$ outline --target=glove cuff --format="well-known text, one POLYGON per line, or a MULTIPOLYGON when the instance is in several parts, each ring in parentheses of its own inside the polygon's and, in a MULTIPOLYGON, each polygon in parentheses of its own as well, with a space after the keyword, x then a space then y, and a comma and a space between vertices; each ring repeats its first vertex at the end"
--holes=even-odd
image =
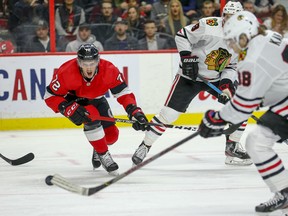
POLYGON ((135 104, 131 104, 126 107, 126 111, 128 115, 129 119, 131 119, 136 112, 140 112, 143 113, 141 108, 136 106, 135 104))

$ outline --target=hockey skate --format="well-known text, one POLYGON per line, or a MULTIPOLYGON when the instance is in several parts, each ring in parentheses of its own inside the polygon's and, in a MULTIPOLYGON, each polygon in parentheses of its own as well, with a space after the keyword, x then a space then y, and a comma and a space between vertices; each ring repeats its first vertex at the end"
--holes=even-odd
POLYGON ((109 174, 114 176, 119 174, 118 172, 118 168, 119 168, 117 163, 115 163, 111 156, 112 155, 108 152, 110 151, 107 151, 103 154, 98 154, 99 156, 99 158, 101 162, 102 166, 109 174))
POLYGON ((225 164, 230 165, 243 166, 247 166, 252 164, 253 163, 246 151, 243 148, 239 142, 235 142, 230 140, 227 140, 226 143, 225 155, 227 156, 225 162, 225 164))
POLYGON ((141 163, 145 158, 147 154, 148 153, 151 146, 148 146, 144 144, 144 140, 136 150, 132 157, 133 165, 137 165, 141 163))
POLYGON ((274 197, 266 202, 262 203, 259 205, 255 207, 255 210, 258 215, 269 215, 269 213, 270 213, 277 210, 281 210, 284 215, 288 214, 288 187, 276 193, 274 197))
POLYGON ((94 169, 98 168, 102 165, 101 164, 99 156, 95 150, 93 150, 92 159, 92 164, 94 169))

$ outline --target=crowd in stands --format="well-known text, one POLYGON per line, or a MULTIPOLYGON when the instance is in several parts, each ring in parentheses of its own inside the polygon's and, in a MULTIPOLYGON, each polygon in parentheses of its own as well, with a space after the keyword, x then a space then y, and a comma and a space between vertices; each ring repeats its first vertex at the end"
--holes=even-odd
MULTIPOLYGON (((178 30, 187 25, 196 23, 201 17, 220 16, 220 4, 219 0, 55 0, 55 15, 56 45, 57 51, 66 52, 75 52, 82 43, 94 43, 97 48, 101 51, 110 50, 145 50, 176 49, 174 37, 178 30)), ((49 0, 0 0, 0 53, 27 52, 50 52, 49 21, 49 0)), ((259 22, 267 28, 278 32, 284 37, 288 37, 288 18, 287 14, 288 4, 288 0, 240 0, 244 9, 253 12, 258 18, 259 22)))

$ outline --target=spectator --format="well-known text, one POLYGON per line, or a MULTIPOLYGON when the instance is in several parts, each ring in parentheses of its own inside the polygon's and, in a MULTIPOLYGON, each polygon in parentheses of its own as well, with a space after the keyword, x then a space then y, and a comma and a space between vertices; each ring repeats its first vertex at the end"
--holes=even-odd
POLYGON ((169 47, 166 39, 158 37, 160 36, 158 35, 156 35, 157 30, 156 23, 154 20, 146 20, 144 26, 145 37, 138 41, 138 48, 141 50, 155 50, 168 49, 171 47, 169 47))
POLYGON ((130 35, 138 39, 140 39, 144 37, 145 36, 144 29, 144 24, 145 20, 140 14, 139 8, 132 6, 133 7, 129 7, 127 13, 128 11, 128 16, 126 20, 127 20, 128 26, 128 30, 130 33, 130 35))
POLYGON ((215 8, 214 2, 210 0, 205 0, 203 3, 201 18, 214 16, 215 8))
POLYGON ((35 34, 34 36, 29 38, 26 43, 24 47, 23 52, 49 52, 50 50, 50 41, 48 23, 44 20, 39 20, 36 24, 35 34))
POLYGON ((140 17, 144 18, 146 17, 146 13, 142 10, 140 10, 140 5, 138 1, 136 0, 128 0, 128 5, 127 9, 125 9, 121 16, 123 19, 127 19, 128 15, 128 10, 132 7, 133 7, 137 8, 138 12, 140 16, 140 17))
POLYGON ((146 16, 144 17, 150 17, 152 8, 152 4, 154 3, 154 0, 146 0, 148 1, 144 0, 141 0, 140 3, 140 11, 144 13, 145 13, 146 16))
POLYGON ((93 11, 93 10, 97 8, 98 12, 100 9, 100 7, 102 0, 75 0, 75 4, 83 9, 85 14, 85 20, 88 21, 93 11))
POLYGON ((33 16, 38 18, 39 19, 44 20, 48 22, 49 22, 49 15, 48 0, 32 0, 30 4, 30 5, 33 9, 33 16))
POLYGON ((197 7, 196 8, 197 4, 196 5, 197 1, 195 0, 181 0, 181 2, 185 16, 189 17, 187 18, 192 18, 193 16, 197 14, 197 9, 196 11, 197 7))
POLYGON ((92 12, 90 17, 89 18, 89 23, 105 23, 114 24, 118 17, 118 16, 114 14, 114 9, 112 3, 113 2, 107 1, 103 1, 101 5, 101 12, 100 14, 92 12))
POLYGON ((14 36, 10 33, 8 29, 2 28, 0 26, 0 53, 13 53, 17 51, 17 47, 16 45, 14 36))
POLYGON ((90 25, 86 23, 83 23, 79 25, 79 30, 77 35, 77 39, 68 43, 66 47, 66 52, 77 52, 81 44, 94 44, 98 51, 103 51, 103 47, 101 43, 95 39, 97 38, 92 34, 91 35, 91 30, 90 25))
POLYGON ((272 14, 269 18, 265 20, 263 24, 267 27, 268 30, 272 30, 277 32, 281 34, 282 36, 287 37, 288 37, 288 21, 287 12, 284 6, 280 4, 279 4, 272 10, 272 14))
POLYGON ((70 37, 72 38, 76 38, 78 31, 79 25, 84 22, 85 22, 85 15, 84 10, 80 7, 76 5, 74 5, 74 0, 64 0, 63 5, 57 8, 55 14, 55 24, 57 32, 58 35, 62 35, 67 36, 68 40, 70 37), (74 37, 71 36, 76 36, 74 37))
POLYGON ((254 4, 257 16, 263 20, 270 16, 271 16, 272 9, 277 5, 279 4, 279 0, 251 0, 254 4))
POLYGON ((16 2, 13 8, 13 10, 8 19, 8 27, 11 32, 13 32, 16 28, 17 27, 23 24, 29 23, 33 23, 32 22, 34 16, 33 7, 30 6, 30 3, 34 0, 18 0, 20 1, 16 2))
POLYGON ((163 19, 164 26, 165 30, 165 33, 175 36, 178 31, 187 25, 188 25, 189 21, 189 19, 185 16, 184 15, 182 5, 180 1, 178 0, 170 0, 168 7, 168 16, 163 19))
POLYGON ((100 15, 94 14, 92 13, 89 19, 89 21, 91 24, 91 33, 96 36, 97 40, 104 44, 105 40, 106 40, 112 36, 114 32, 113 28, 113 24, 117 21, 118 16, 114 13, 114 10, 112 2, 106 0, 102 2, 101 7, 101 13, 100 15))
POLYGON ((262 24, 263 22, 261 18, 257 17, 256 11, 254 3, 250 0, 247 0, 243 2, 243 9, 246 11, 248 11, 254 14, 257 18, 259 23, 262 24))
POLYGON ((13 43, 9 40, 5 40, 0 37, 0 54, 3 54, 14 53, 15 48, 14 47, 13 43))
POLYGON ((115 32, 113 36, 105 41, 104 45, 104 49, 107 51, 108 50, 134 50, 138 49, 138 43, 137 39, 127 34, 128 25, 126 21, 119 18, 115 23, 114 30, 115 32))

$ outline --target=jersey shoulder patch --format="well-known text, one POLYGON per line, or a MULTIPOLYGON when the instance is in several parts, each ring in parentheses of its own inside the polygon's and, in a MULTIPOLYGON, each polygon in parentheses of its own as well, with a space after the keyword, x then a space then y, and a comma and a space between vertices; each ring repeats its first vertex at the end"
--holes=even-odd
POLYGON ((219 25, 218 22, 217 18, 211 18, 206 20, 206 24, 210 26, 218 26, 219 25))
POLYGON ((191 29, 191 31, 194 31, 198 29, 200 25, 199 26, 199 22, 194 25, 193 26, 191 29))

